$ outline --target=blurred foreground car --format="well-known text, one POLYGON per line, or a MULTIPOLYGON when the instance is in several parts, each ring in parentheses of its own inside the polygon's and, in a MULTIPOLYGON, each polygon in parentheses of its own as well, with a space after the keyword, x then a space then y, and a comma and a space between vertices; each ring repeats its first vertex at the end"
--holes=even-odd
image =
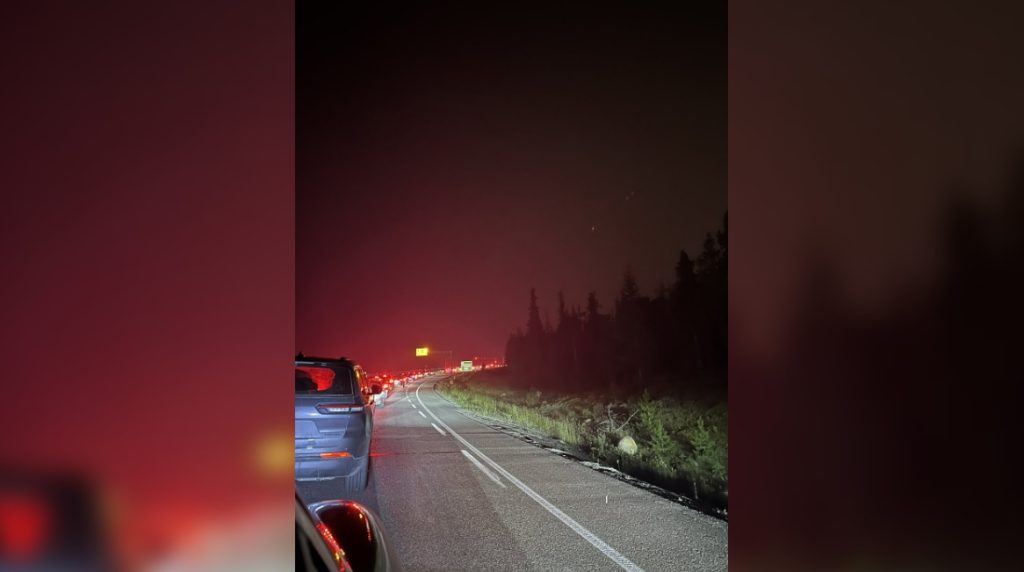
POLYGON ((375 398, 383 390, 379 384, 370 384, 361 368, 346 358, 339 359, 304 357, 300 353, 295 362, 295 481, 316 481, 340 479, 343 492, 354 492, 365 488, 367 480, 375 398))
POLYGON ((75 475, 41 471, 0 468, 0 571, 103 571, 120 569, 112 550, 112 544, 100 498, 92 481, 75 475))
POLYGON ((307 506, 296 493, 295 554, 295 572, 343 571, 348 572, 393 572, 399 569, 379 520, 369 510, 355 502, 347 501, 323 501, 307 506))

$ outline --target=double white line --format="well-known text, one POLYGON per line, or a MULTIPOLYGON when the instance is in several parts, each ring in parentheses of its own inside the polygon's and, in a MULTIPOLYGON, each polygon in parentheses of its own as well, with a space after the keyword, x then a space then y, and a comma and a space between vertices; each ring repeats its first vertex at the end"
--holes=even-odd
MULTIPOLYGON (((420 405, 434 420, 457 440, 501 475, 563 523, 617 564, 622 568, 630 572, 643 572, 643 569, 628 559, 537 493, 475 447, 454 431, 435 415, 423 402, 419 394, 422 384, 416 388, 416 398, 420 405)), ((485 469, 483 465, 464 449, 462 453, 469 458, 494 480, 500 484, 500 480, 485 469)), ((444 433, 435 424, 431 423, 438 431, 444 433)))

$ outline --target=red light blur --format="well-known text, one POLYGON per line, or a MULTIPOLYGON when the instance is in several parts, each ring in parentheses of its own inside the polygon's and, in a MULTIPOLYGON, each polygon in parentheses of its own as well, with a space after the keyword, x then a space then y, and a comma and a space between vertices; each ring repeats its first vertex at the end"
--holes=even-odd
POLYGON ((51 511, 47 504, 40 499, 19 494, 12 494, 0 498, 0 561, 19 561, 27 560, 39 555, 44 549, 53 532, 53 525, 51 511))
POLYGON ((321 522, 317 522, 316 527, 321 536, 327 544, 331 551, 336 561, 340 562, 344 556, 344 552, 330 530, 321 522))

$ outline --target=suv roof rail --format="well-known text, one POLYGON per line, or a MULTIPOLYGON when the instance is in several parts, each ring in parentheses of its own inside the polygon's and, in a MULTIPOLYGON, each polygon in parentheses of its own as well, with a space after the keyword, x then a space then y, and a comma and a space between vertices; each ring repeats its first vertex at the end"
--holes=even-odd
POLYGON ((300 352, 296 356, 295 361, 318 362, 326 362, 346 364, 350 366, 356 366, 355 362, 349 358, 343 356, 339 358, 334 358, 314 356, 306 356, 300 352))

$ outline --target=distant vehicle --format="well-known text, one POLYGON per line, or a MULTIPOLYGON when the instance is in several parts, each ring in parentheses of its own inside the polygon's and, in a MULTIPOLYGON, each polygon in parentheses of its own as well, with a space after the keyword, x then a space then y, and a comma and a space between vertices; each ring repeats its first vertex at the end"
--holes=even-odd
POLYGON ((374 397, 382 392, 380 384, 370 383, 362 369, 348 359, 305 357, 300 353, 295 362, 295 480, 300 481, 316 481, 340 479, 342 492, 356 492, 366 487, 369 465, 369 454, 373 425, 374 397))
POLYGON ((377 374, 372 379, 372 383, 381 386, 381 393, 374 395, 374 402, 378 405, 382 404, 393 392, 393 383, 388 374, 377 374))
POLYGON ((295 527, 295 572, 321 572, 328 571, 351 572, 397 572, 398 566, 379 519, 371 512, 360 504, 349 501, 324 501, 307 506, 296 492, 295 527))

